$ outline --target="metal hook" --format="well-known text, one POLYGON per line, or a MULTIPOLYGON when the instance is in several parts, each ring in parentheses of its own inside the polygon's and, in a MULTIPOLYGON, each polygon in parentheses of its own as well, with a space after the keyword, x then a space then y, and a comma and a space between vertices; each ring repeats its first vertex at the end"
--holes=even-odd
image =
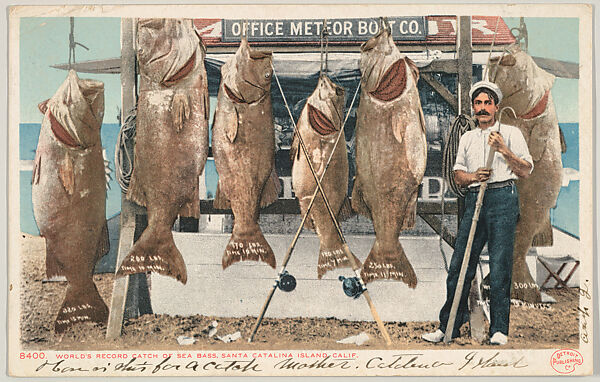
POLYGON ((75 41, 74 32, 74 17, 70 17, 70 22, 69 45, 69 55, 68 66, 70 71, 75 63, 75 47, 78 45, 84 48, 89 51, 89 48, 84 45, 80 43, 75 41))

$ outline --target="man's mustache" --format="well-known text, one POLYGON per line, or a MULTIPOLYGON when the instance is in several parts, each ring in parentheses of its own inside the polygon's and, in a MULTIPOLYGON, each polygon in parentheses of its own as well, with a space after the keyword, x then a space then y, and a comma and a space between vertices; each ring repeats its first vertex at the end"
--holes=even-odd
POLYGON ((490 116, 491 114, 490 115, 487 111, 483 110, 482 110, 478 112, 474 115, 479 116, 483 115, 490 116))

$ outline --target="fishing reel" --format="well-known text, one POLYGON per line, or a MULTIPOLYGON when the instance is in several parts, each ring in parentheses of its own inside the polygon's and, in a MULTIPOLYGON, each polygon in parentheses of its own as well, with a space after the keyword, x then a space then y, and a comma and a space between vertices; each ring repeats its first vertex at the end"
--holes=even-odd
POLYGON ((279 288, 283 291, 285 292, 289 292, 293 291, 296 287, 297 283, 295 277, 290 274, 286 271, 284 271, 280 276, 280 277, 277 283, 279 288))
POLYGON ((338 280, 339 279, 342 283, 343 290, 346 295, 355 299, 359 298, 362 293, 366 290, 362 285, 357 277, 351 277, 347 278, 343 276, 339 276, 338 280))

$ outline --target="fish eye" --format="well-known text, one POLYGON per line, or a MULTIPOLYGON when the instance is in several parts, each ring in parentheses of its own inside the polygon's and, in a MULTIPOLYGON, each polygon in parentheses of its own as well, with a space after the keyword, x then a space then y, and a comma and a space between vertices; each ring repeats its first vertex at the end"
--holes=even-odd
POLYGON ((266 73, 265 73, 264 77, 266 78, 270 78, 271 74, 268 72, 266 73))

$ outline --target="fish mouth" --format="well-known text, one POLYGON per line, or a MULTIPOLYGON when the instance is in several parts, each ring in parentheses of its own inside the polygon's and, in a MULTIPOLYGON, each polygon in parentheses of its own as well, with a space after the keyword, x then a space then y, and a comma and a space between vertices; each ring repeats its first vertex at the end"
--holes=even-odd
POLYGON ((361 48, 361 52, 366 52, 372 50, 378 44, 380 36, 387 31, 388 31, 387 28, 380 28, 379 32, 361 45, 360 50, 361 48))
POLYGON ((244 83, 249 85, 254 88, 259 89, 261 93, 260 93, 259 97, 255 100, 246 100, 242 95, 238 96, 228 85, 224 84, 224 89, 227 95, 233 102, 238 103, 252 104, 260 101, 264 98, 267 93, 267 91, 261 87, 249 81, 244 79, 244 83))
POLYGON ((332 122, 325 114, 315 107, 309 103, 307 103, 308 107, 308 116, 309 122, 313 130, 319 134, 323 136, 329 135, 335 132, 339 131, 332 122))
POLYGON ((72 148, 80 148, 81 146, 62 125, 54 116, 50 110, 48 110, 47 115, 50 121, 50 127, 56 139, 65 145, 72 148))
POLYGON ((174 84, 186 76, 192 71, 195 66, 196 60, 196 50, 188 60, 177 72, 167 79, 163 80, 163 85, 170 86, 174 84))
POLYGON ((380 80, 375 90, 369 92, 370 95, 381 101, 387 102, 395 99, 403 93, 407 84, 405 60, 402 58, 393 63, 386 71, 380 80))

